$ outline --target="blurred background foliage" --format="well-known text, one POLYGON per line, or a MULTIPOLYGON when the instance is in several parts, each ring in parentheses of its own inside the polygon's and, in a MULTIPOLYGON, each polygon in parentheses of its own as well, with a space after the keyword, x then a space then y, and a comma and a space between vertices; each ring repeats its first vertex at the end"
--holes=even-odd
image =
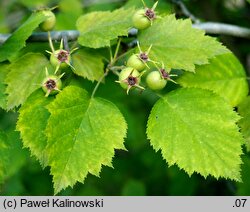
MULTIPOLYGON (((129 151, 117 151, 113 163, 113 168, 103 167, 99 178, 89 174, 84 184, 77 183, 73 189, 69 188, 60 193, 60 195, 250 195, 250 154, 243 156, 242 174, 243 184, 224 179, 217 180, 211 177, 205 179, 196 173, 190 177, 182 170, 175 166, 169 167, 162 158, 160 152, 155 153, 145 136, 147 118, 156 98, 146 91, 140 95, 135 92, 128 97, 116 82, 114 83, 115 78, 111 75, 104 84, 100 86, 97 95, 113 101, 120 109, 128 122, 129 129, 125 145, 129 151)), ((76 29, 75 22, 80 15, 93 11, 108 10, 113 10, 122 6, 129 7, 142 7, 141 0, 47 0, 0 0, 0 33, 11 33, 26 19, 32 10, 45 6, 49 7, 58 6, 55 10, 57 18, 56 30, 71 29, 76 29)), ((30 156, 28 150, 21 148, 22 144, 19 138, 19 133, 14 131, 17 117, 17 112, 5 112, 0 109, 0 129, 4 130, 11 141, 15 142, 16 153, 13 157, 12 167, 8 170, 9 176, 0 187, 0 195, 53 195, 52 178, 49 173, 49 168, 42 169, 40 165, 34 158, 30 156)), ((213 21, 233 24, 250 28, 250 4, 245 0, 183 0, 190 11, 203 21, 213 21)), ((246 39, 224 36, 217 36, 221 41, 238 56, 247 71, 248 77, 250 70, 250 42, 246 39)), ((169 0, 160 0, 157 12, 163 15, 175 12, 178 18, 184 18, 180 10, 169 0)), ((23 51, 43 51, 49 48, 47 43, 29 44, 23 51)), ((94 84, 83 79, 77 79, 79 83, 88 90, 92 90, 94 84)), ((153 5, 154 0, 144 0, 148 6, 153 5)))

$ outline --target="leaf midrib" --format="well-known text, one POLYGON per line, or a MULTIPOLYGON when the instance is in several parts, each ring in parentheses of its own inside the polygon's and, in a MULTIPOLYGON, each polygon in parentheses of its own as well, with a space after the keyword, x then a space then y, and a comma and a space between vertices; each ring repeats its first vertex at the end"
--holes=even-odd
MULTIPOLYGON (((65 170, 69 162, 72 155, 72 153, 76 144, 77 138, 79 134, 78 133, 80 128, 83 123, 83 121, 81 121, 79 125, 79 127, 78 127, 73 139, 73 144, 71 148, 69 156, 65 164, 61 175, 60 180, 58 180, 58 185, 61 185, 61 182, 64 175, 65 170)), ((82 120, 83 120, 86 114, 87 114, 91 104, 91 100, 93 99, 89 99, 89 101, 87 102, 89 102, 85 112, 84 113, 84 114, 82 118, 82 120)), ((78 106, 85 105, 83 104, 78 104, 80 105, 75 105, 70 107, 64 108, 63 109, 73 108, 78 106)), ((91 127, 93 130, 92 126, 91 124, 91 127)), ((56 190, 58 190, 57 188, 56 190)))

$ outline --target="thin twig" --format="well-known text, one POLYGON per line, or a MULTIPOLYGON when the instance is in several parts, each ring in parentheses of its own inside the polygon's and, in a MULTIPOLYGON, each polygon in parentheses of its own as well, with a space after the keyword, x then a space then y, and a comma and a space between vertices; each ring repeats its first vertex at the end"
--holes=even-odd
POLYGON ((106 69, 105 73, 104 73, 98 81, 91 95, 91 98, 93 98, 100 84, 103 80, 108 74, 110 70, 111 69, 106 69))
POLYGON ((104 74, 100 78, 97 83, 91 95, 91 98, 93 98, 100 84, 107 75, 108 75, 109 71, 112 71, 110 67, 112 67, 115 63, 117 61, 119 49, 120 49, 121 38, 119 38, 118 41, 115 52, 114 56, 112 55, 112 51, 110 46, 110 60, 108 65, 106 69, 104 74))
POLYGON ((70 52, 70 50, 68 42, 68 38, 66 33, 63 33, 62 36, 63 42, 63 46, 66 51, 70 52))
MULTIPOLYGON (((76 41, 78 38, 80 34, 80 32, 76 30, 66 30, 62 31, 50 31, 51 39, 55 41, 60 41, 64 35, 65 36, 66 36, 69 42, 70 41, 76 41)), ((48 41, 48 37, 47 32, 34 32, 29 38, 27 41, 30 42, 46 42, 48 41)), ((11 35, 12 34, 0 34, 0 43, 4 43, 11 35)), ((128 32, 129 37, 130 36, 134 36, 137 34, 138 30, 133 28, 128 32)))
MULTIPOLYGON (((63 31, 50 31, 51 39, 55 41, 59 41, 62 39, 63 35, 67 36, 69 42, 70 41, 76 41, 80 34, 79 31, 75 30, 67 30, 63 31)), ((47 32, 34 32, 29 38, 27 41, 30 42, 48 42, 48 39, 47 32)), ((0 43, 4 43, 11 35, 12 34, 0 34, 0 43)))
MULTIPOLYGON (((121 38, 118 38, 118 42, 116 48, 113 58, 115 60, 116 60, 120 47, 121 42, 121 38)), ((111 64, 113 64, 113 61, 111 61, 111 64)))
POLYGON ((191 13, 186 6, 182 1, 183 0, 172 0, 172 2, 176 4, 181 10, 183 14, 184 15, 192 20, 193 22, 198 24, 199 22, 200 24, 200 20, 191 13))
POLYGON ((222 23, 210 22, 201 23, 200 20, 191 13, 183 2, 182 0, 172 0, 172 2, 176 4, 181 10, 184 15, 189 18, 194 22, 193 27, 205 30, 207 34, 215 34, 228 35, 238 37, 246 38, 250 38, 250 29, 234 25, 226 24, 222 23))
POLYGON ((52 42, 51 35, 50 31, 48 31, 48 37, 49 43, 52 53, 56 52, 55 51, 54 47, 52 42))
POLYGON ((201 29, 206 31, 206 33, 211 34, 227 35, 237 37, 245 38, 250 39, 250 29, 248 28, 238 26, 234 25, 221 23, 211 22, 206 22, 204 23, 194 24, 193 27, 201 29))
MULTIPOLYGON (((204 30, 206 33, 211 34, 227 35, 237 37, 245 38, 250 39, 250 29, 248 28, 238 26, 234 25, 221 23, 213 22, 205 22, 203 23, 193 24, 194 27, 197 28, 204 30)), ((51 32, 51 36, 52 40, 56 41, 60 41, 64 34, 68 39, 68 41, 76 41, 80 34, 79 31, 75 30, 67 30, 65 31, 53 31, 51 32)), ((48 42, 48 39, 47 32, 34 32, 27 41, 28 42, 48 42)), ((0 34, 0 44, 5 42, 11 34, 0 34)), ((133 29, 129 31, 129 35, 133 35, 132 36, 136 35, 137 31, 138 30, 133 30, 133 29)))
POLYGON ((110 61, 113 61, 113 57, 112 48, 110 46, 109 49, 110 61))

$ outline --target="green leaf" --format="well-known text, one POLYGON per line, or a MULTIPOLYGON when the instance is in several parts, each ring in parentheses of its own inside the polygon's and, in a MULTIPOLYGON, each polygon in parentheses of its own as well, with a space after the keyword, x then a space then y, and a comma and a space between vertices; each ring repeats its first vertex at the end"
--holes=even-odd
POLYGON ((157 151, 161 149, 162 156, 170 166, 176 164, 190 175, 195 172, 199 173, 206 178, 210 174, 216 178, 222 177, 232 179, 237 181, 241 181, 240 171, 241 157, 242 151, 241 146, 244 140, 239 132, 238 126, 235 123, 239 120, 239 116, 232 109, 223 99, 210 91, 194 88, 187 89, 179 89, 170 93, 158 101, 153 108, 148 121, 147 130, 147 135, 154 149, 157 151))
POLYGON ((26 151, 22 147, 22 143, 20 139, 20 135, 16 130, 15 132, 13 128, 11 131, 6 132, 8 138, 9 146, 10 146, 8 159, 9 165, 6 167, 8 168, 7 177, 9 177, 15 174, 25 163, 28 155, 26 151))
POLYGON ((104 73, 104 68, 103 57, 92 51, 88 50, 81 49, 74 54, 73 55, 72 57, 74 68, 75 66, 74 73, 78 75, 86 78, 92 81, 96 80, 97 81, 101 78, 104 73))
POLYGON ((0 130, 0 162, 1 160, 0 167, 0 183, 1 183, 7 178, 16 173, 20 167, 24 164, 26 157, 25 151, 23 151, 21 147, 21 143, 19 138, 19 134, 16 132, 10 132, 6 133, 0 130))
POLYGON ((194 87, 206 89, 213 91, 226 99, 233 107, 238 105, 248 94, 248 84, 246 78, 245 70, 239 61, 234 55, 230 53, 231 54, 226 54, 220 55, 213 59, 211 59, 210 64, 201 66, 197 66, 196 73, 190 73, 186 72, 178 79, 178 83, 184 87, 194 87))
POLYGON ((50 49, 49 44, 49 42, 29 42, 31 43, 27 43, 26 46, 19 51, 15 54, 9 59, 10 63, 12 63, 14 62, 24 55, 31 52, 34 53, 45 53, 45 55, 46 55, 45 51, 50 49))
POLYGON ((7 101, 6 97, 7 97, 5 93, 6 87, 5 83, 4 82, 6 76, 8 72, 8 65, 6 64, 0 64, 0 108, 5 109, 6 109, 7 101))
POLYGON ((49 62, 45 56, 41 54, 37 53, 28 53, 15 62, 9 67, 10 71, 7 76, 5 81, 8 86, 7 87, 6 91, 8 95, 7 100, 7 109, 9 110, 20 105, 25 102, 25 101, 29 95, 41 86, 42 81, 45 76, 45 67, 50 66, 49 62))
POLYGON ((243 117, 239 122, 239 126, 241 127, 241 131, 246 140, 247 151, 250 151, 250 96, 248 96, 238 107, 238 111, 241 116, 243 117))
POLYGON ((50 114, 46 107, 54 98, 50 96, 46 98, 41 88, 32 94, 22 106, 19 111, 19 116, 16 128, 21 133, 21 137, 23 142, 23 146, 30 149, 32 155, 34 155, 40 162, 44 168, 47 164, 47 156, 46 154, 47 138, 45 134, 45 131, 50 114))
POLYGON ((152 60, 162 62, 169 68, 182 69, 188 71, 195 72, 195 64, 200 65, 208 63, 208 59, 220 54, 224 54, 230 51, 228 50, 213 38, 205 35, 203 30, 193 28, 190 19, 182 20, 176 20, 174 15, 169 15, 159 20, 154 22, 152 26, 145 30, 139 35, 138 39, 143 50, 145 50, 152 44, 153 46, 149 56, 152 60))
POLYGON ((114 39, 118 38, 118 36, 128 36, 128 31, 132 26, 132 16, 135 10, 131 9, 119 9, 112 12, 107 11, 103 12, 93 12, 82 16, 78 19, 76 24, 77 28, 80 32, 80 37, 79 35, 78 42, 83 46, 94 48, 98 48, 103 47, 110 46, 110 41, 114 39))
POLYGON ((20 26, 8 39, 1 47, 0 45, 0 62, 4 61, 11 58, 18 51, 25 46, 25 41, 29 38, 32 33, 39 25, 41 23, 48 18, 43 11, 39 11, 41 12, 35 12, 29 17, 27 21, 20 26))
POLYGON ((126 123, 122 115, 115 105, 108 101, 100 98, 90 99, 86 91, 78 87, 72 86, 68 86, 57 96, 55 101, 49 104, 48 108, 51 115, 49 119, 46 131, 48 139, 48 146, 47 146, 49 161, 53 178, 55 193, 57 193, 68 186, 72 186, 78 181, 83 182, 88 173, 98 176, 101 169, 102 165, 112 166, 111 162, 114 155, 114 149, 125 149, 123 144, 127 128, 126 123))

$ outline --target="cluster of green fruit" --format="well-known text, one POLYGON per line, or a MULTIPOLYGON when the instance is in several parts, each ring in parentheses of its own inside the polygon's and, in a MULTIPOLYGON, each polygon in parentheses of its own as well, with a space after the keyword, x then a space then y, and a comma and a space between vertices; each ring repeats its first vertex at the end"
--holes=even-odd
MULTIPOLYGON (((152 62, 155 66, 157 70, 152 71, 146 75, 146 83, 149 88, 153 90, 159 90, 163 89, 166 85, 168 80, 173 81, 170 77, 175 75, 170 75, 168 71, 166 71, 162 63, 162 68, 157 67, 158 62, 153 61, 149 59, 149 53, 152 46, 145 52, 142 51, 138 43, 137 43, 140 52, 129 57, 126 65, 127 67, 122 70, 119 75, 119 82, 122 88, 127 89, 127 94, 131 88, 136 87, 142 89, 145 87, 140 86, 141 76, 146 72, 145 69, 150 69, 147 62, 152 62)), ((144 9, 139 9, 133 16, 133 26, 139 30, 143 30, 151 26, 156 17, 155 9, 158 3, 157 1, 152 8, 148 8, 143 1, 144 5, 144 9)))
POLYGON ((43 31, 48 31, 48 34, 51 48, 52 52, 48 51, 45 51, 50 54, 50 62, 53 67, 55 67, 54 75, 49 75, 46 67, 46 76, 42 83, 42 88, 46 94, 46 96, 53 95, 59 92, 62 86, 61 77, 62 79, 63 74, 61 75, 57 75, 59 69, 64 69, 68 67, 69 65, 72 69, 73 68, 70 63, 71 61, 71 56, 72 50, 70 53, 69 51, 64 49, 63 46, 63 40, 61 40, 60 47, 58 50, 55 50, 53 46, 49 32, 53 29, 56 23, 56 19, 55 14, 50 10, 52 9, 45 9, 47 10, 43 10, 43 12, 47 18, 44 22, 40 24, 40 29, 43 31))
POLYGON ((142 51, 138 42, 138 47, 140 52, 138 54, 134 54, 129 57, 125 68, 123 68, 119 74, 119 79, 118 83, 120 83, 121 87, 127 90, 127 94, 131 88, 138 88, 144 90, 144 89, 145 88, 140 85, 141 80, 141 76, 145 73, 146 73, 146 80, 147 87, 151 89, 152 90, 162 90, 166 85, 168 80, 175 82, 171 79, 171 76, 176 76, 174 75, 170 75, 168 71, 164 68, 164 64, 163 63, 161 68, 158 67, 158 62, 154 61, 152 61, 149 57, 149 53, 152 46, 150 46, 148 50, 145 52, 142 51), (157 70, 153 70, 151 71, 148 63, 150 62, 154 65, 157 70), (147 68, 149 71, 146 71, 147 68))
MULTIPOLYGON (((152 46, 145 52, 142 51, 138 42, 139 53, 131 55, 128 59, 126 65, 119 74, 119 82, 122 88, 126 89, 128 93, 131 88, 138 88, 143 90, 145 88, 140 85, 141 81, 141 76, 146 72, 146 81, 147 87, 153 90, 159 90, 163 89, 166 85, 168 80, 174 81, 169 77, 174 76, 169 74, 169 72, 164 69, 164 65, 162 63, 162 68, 158 67, 159 62, 152 61, 149 57, 149 53, 152 46), (147 71, 146 69, 150 70, 149 63, 150 61, 155 66, 157 70, 147 71)), ((77 49, 74 49, 71 51, 64 49, 63 40, 61 40, 60 48, 57 50, 54 49, 50 35, 50 31, 54 28, 56 21, 55 14, 51 10, 53 9, 47 9, 42 12, 48 17, 40 26, 41 30, 48 31, 48 36, 51 49, 52 52, 48 51, 46 52, 50 54, 50 62, 53 67, 55 67, 54 75, 49 75, 46 67, 46 76, 42 83, 42 88, 47 96, 55 94, 59 92, 62 86, 61 77, 62 79, 63 74, 60 75, 59 69, 64 69, 68 67, 74 69, 71 63, 71 53, 77 49)), ((133 19, 133 24, 136 29, 142 30, 147 28, 151 26, 156 18, 155 8, 156 8, 158 2, 155 3, 152 8, 147 8, 143 1, 144 9, 140 9, 134 14, 133 19)))

